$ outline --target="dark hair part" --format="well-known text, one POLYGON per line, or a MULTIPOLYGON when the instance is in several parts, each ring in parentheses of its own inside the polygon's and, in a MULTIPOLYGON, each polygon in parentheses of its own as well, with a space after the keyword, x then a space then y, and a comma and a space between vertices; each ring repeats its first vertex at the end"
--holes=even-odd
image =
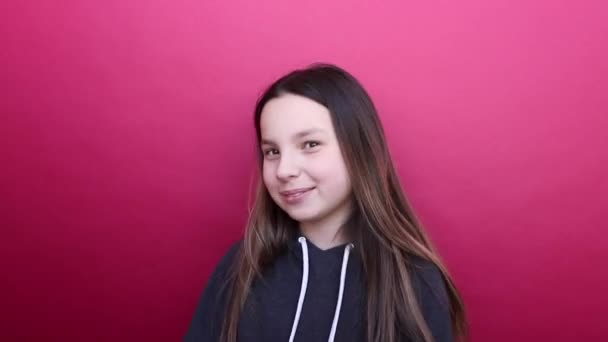
MULTIPOLYGON (((351 180, 354 209, 345 227, 356 227, 367 290, 367 341, 372 342, 397 342, 402 333, 418 341, 432 341, 433 337, 425 321, 410 278, 414 266, 411 262, 412 255, 429 261, 439 269, 446 284, 449 308, 454 332, 459 339, 467 339, 467 328, 464 304, 454 283, 435 248, 424 231, 402 189, 387 146, 383 129, 373 102, 359 82, 349 73, 334 65, 317 63, 306 68, 293 71, 274 82, 260 97, 255 107, 255 118, 260 170, 264 160, 259 144, 261 139, 260 120, 263 108, 268 101, 286 94, 300 95, 315 101, 328 109, 351 180)), ((238 321, 253 282, 272 261, 285 250, 298 225, 272 200, 262 181, 258 179, 256 195, 250 214, 243 243, 233 266, 233 271, 227 283, 230 295, 222 332, 222 341, 236 342, 238 321)))

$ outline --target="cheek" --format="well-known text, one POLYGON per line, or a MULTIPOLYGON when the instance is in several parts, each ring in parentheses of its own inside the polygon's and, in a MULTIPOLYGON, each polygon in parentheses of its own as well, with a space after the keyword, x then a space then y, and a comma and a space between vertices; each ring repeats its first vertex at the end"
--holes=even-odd
POLYGON ((344 188, 349 187, 350 183, 349 176, 344 162, 340 154, 333 154, 323 161, 319 163, 314 176, 320 182, 325 183, 329 191, 339 191, 344 188))
POLYGON ((350 179, 345 167, 336 166, 332 171, 331 177, 329 181, 333 190, 337 193, 342 193, 350 191, 350 179))
POLYGON ((269 165, 266 163, 263 164, 262 172, 262 176, 264 184, 265 185, 267 189, 271 189, 273 185, 273 179, 275 179, 274 174, 274 172, 271 165, 269 165))

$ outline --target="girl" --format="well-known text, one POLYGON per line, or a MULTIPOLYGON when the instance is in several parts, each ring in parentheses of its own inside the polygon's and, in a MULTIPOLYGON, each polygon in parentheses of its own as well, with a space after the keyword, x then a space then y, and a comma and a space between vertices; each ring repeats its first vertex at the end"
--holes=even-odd
POLYGON ((184 341, 224 342, 277 341, 367 341, 372 342, 427 341, 444 342, 466 337, 466 328, 463 302, 443 263, 416 217, 402 190, 388 150, 381 124, 371 99, 357 80, 343 69, 327 64, 315 64, 307 68, 291 72, 271 85, 256 103, 255 118, 260 169, 262 177, 243 240, 234 245, 220 262, 207 285, 184 341))

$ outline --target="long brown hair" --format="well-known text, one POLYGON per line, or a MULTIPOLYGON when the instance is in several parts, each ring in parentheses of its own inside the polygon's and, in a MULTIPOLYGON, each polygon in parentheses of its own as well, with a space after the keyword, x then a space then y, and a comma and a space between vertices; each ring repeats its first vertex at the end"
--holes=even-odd
MULTIPOLYGON (((260 120, 263 107, 270 100, 286 94, 293 94, 307 97, 326 107, 331 114, 332 121, 351 180, 354 209, 345 226, 358 227, 359 249, 363 265, 367 290, 367 342, 396 342, 402 332, 421 341, 429 342, 433 339, 416 298, 410 276, 413 267, 409 257, 413 255, 429 261, 441 271, 447 290, 453 329, 458 338, 465 339, 467 334, 464 304, 443 262, 423 229, 403 191, 388 150, 383 129, 372 101, 360 83, 349 73, 334 65, 317 63, 306 68, 293 71, 274 82, 258 100, 255 110, 255 127, 257 135, 260 171, 263 164, 263 156, 259 144, 261 139, 260 120)), ((253 282, 272 261, 284 251, 297 225, 271 198, 262 181, 258 179, 257 189, 241 249, 237 255, 227 286, 229 290, 229 301, 222 331, 222 341, 236 342, 239 318, 253 282)))

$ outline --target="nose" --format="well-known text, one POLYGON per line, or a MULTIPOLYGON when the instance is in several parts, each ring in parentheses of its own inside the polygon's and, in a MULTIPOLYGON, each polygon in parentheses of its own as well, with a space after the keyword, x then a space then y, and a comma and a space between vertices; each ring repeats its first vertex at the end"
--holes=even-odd
POLYGON ((300 174, 300 169, 298 165, 297 158, 294 158, 294 156, 291 156, 284 153, 281 155, 276 171, 276 176, 280 179, 285 181, 296 177, 300 174))

